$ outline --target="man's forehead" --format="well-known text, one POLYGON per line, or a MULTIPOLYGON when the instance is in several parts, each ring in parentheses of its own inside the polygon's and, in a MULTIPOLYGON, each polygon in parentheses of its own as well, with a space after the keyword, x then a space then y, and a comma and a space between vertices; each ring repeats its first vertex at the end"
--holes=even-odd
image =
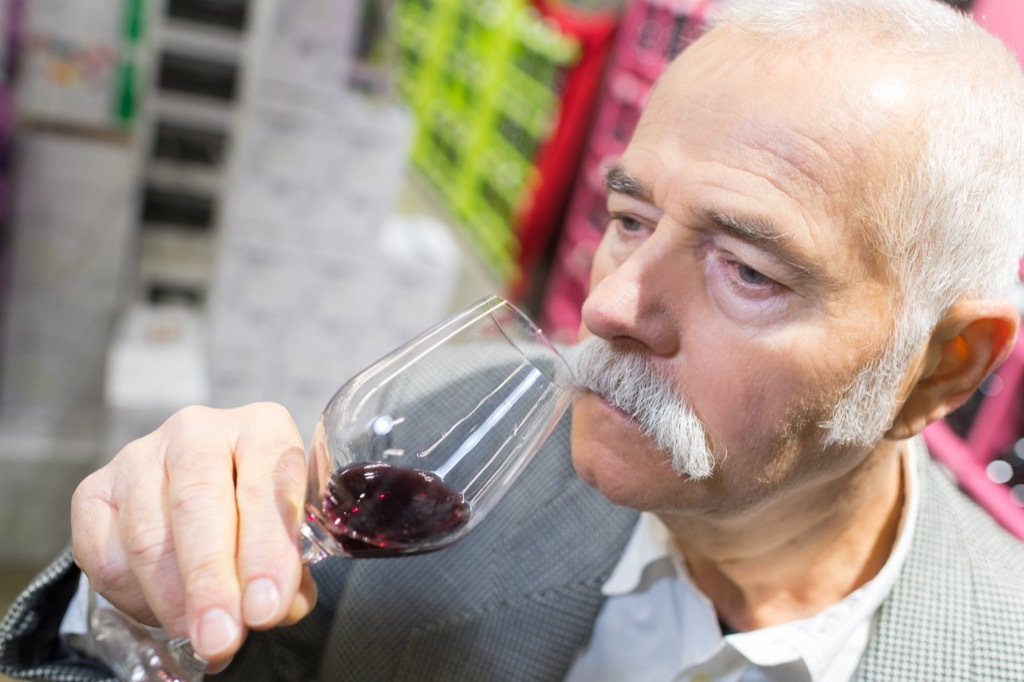
POLYGON ((860 61, 845 55, 822 54, 810 48, 790 49, 751 35, 719 27, 702 37, 681 54, 659 81, 637 129, 637 137, 652 136, 645 143, 665 146, 673 133, 693 127, 705 109, 715 110, 719 115, 715 130, 706 134, 729 134, 723 152, 759 165, 770 175, 784 180, 815 185, 817 190, 844 197, 862 193, 903 169, 921 144, 921 133, 916 127, 922 102, 908 66, 896 58, 882 65, 878 53, 860 61))
MULTIPOLYGON (((679 61, 664 75, 619 166, 620 171, 609 176, 609 188, 636 197, 660 195, 663 209, 685 197, 684 184, 698 177, 715 184, 720 169, 737 169, 744 193, 770 209, 763 215, 784 230, 804 235, 795 242, 832 244, 832 248, 853 249, 873 276, 884 270, 867 214, 868 195, 876 193, 896 171, 907 144, 894 134, 899 125, 873 112, 902 105, 907 96, 901 80, 890 75, 875 80, 855 73, 844 83, 828 79, 835 66, 824 59, 805 63, 799 56, 776 53, 763 60, 760 54, 773 48, 752 37, 721 34, 715 39, 689 47, 701 50, 687 60, 679 61), (729 69, 711 61, 725 51, 729 69), (785 203, 763 203, 769 196, 784 196, 785 203), (858 81, 860 92, 855 94, 847 83, 858 81), (687 167, 701 162, 700 171, 687 167)), ((733 224, 756 224, 750 213, 733 224)), ((714 205, 704 214, 715 215, 714 205)))
POLYGON ((713 156, 716 162, 761 177, 786 194, 807 198, 815 194, 824 204, 845 196, 855 181, 853 174, 865 168, 876 149, 853 131, 861 125, 852 110, 838 104, 834 97, 819 92, 811 80, 806 80, 810 93, 793 86, 792 79, 776 72, 761 73, 760 65, 748 63, 717 79, 687 70, 661 82, 660 93, 643 116, 625 156, 643 150, 657 154, 665 162, 664 170, 675 171, 696 157, 713 156), (780 78, 794 92, 770 92, 773 76, 780 78))
POLYGON ((708 31, 675 58, 654 85, 650 101, 687 89, 696 80, 706 97, 714 97, 718 91, 746 88, 751 96, 761 98, 777 94, 785 99, 797 98, 805 105, 823 110, 838 107, 849 107, 859 121, 882 123, 915 110, 920 104, 922 65, 890 47, 874 47, 857 53, 816 44, 794 44, 772 40, 728 27, 719 27, 708 31), (731 77, 735 70, 757 67, 758 81, 745 83, 731 77))

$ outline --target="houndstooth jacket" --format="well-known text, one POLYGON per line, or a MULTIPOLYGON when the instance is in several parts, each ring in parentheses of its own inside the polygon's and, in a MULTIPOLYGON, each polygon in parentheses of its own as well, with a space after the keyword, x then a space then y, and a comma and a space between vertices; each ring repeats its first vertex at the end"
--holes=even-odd
MULTIPOLYGON (((563 679, 576 654, 587 641, 602 601, 601 590, 634 526, 636 513, 612 506, 574 475, 568 453, 567 418, 524 474, 524 479, 470 538, 445 551, 418 557, 364 560, 327 559, 313 567, 321 590, 317 609, 297 626, 252 634, 230 668, 212 680, 322 680, 555 681, 563 679)), ((936 463, 924 460, 920 477, 922 490, 921 517, 903 572, 885 603, 855 679, 867 682, 1024 681, 1024 545, 1001 529, 955 487, 936 463)), ((79 681, 109 679, 105 673, 61 647, 54 631, 78 576, 67 553, 30 584, 0 625, 0 672, 24 679, 79 681)))

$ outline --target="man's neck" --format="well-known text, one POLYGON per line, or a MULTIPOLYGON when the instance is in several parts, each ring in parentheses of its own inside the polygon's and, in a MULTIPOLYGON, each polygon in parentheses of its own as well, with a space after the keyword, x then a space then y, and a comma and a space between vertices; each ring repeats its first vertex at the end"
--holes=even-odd
POLYGON ((706 522, 689 518, 663 517, 686 561, 691 579, 714 604, 721 620, 734 630, 747 631, 809 617, 837 602, 873 578, 884 565, 895 543, 904 499, 903 449, 899 444, 884 442, 862 465, 839 480, 821 484, 744 519, 722 522, 706 522))

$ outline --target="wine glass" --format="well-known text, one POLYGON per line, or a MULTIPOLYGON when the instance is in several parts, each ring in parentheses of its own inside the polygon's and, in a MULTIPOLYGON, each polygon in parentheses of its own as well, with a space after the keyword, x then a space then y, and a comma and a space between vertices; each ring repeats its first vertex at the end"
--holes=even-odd
POLYGON ((301 528, 305 561, 314 561, 325 556, 374 557, 421 553, 438 550, 458 540, 476 526, 494 506, 562 416, 572 397, 571 375, 565 361, 523 313, 502 298, 490 297, 446 320, 359 373, 335 394, 321 415, 310 445, 305 525, 301 528))
MULTIPOLYGON (((312 563, 329 556, 363 558, 399 556, 437 551, 464 537, 490 513, 560 420, 572 399, 574 383, 568 363, 523 312, 504 299, 492 295, 450 317, 377 361, 344 384, 327 404, 319 419, 308 451, 308 480, 301 539, 302 561, 312 563)), ((194 667, 196 657, 181 639, 170 644, 176 658, 194 667)), ((184 679, 168 675, 157 679, 184 679)))

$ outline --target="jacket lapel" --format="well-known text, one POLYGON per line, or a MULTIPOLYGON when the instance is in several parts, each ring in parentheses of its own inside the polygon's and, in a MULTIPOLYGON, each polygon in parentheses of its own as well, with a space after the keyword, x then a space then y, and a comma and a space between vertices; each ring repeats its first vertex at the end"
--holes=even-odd
POLYGON ((950 486, 935 465, 923 460, 918 479, 921 485, 921 502, 915 535, 902 572, 890 596, 880 609, 877 625, 856 678, 865 682, 891 682, 895 680, 971 680, 974 592, 968 560, 970 549, 963 546, 960 535, 950 531, 963 523, 954 508, 962 502, 945 492, 950 486))
POLYGON ((634 525, 637 513, 612 506, 574 474, 569 451, 569 419, 565 419, 499 507, 465 540, 436 554, 392 560, 356 560, 343 588, 322 669, 356 680, 559 680, 565 674, 577 651, 586 643, 603 598, 599 590, 617 561, 634 525))

